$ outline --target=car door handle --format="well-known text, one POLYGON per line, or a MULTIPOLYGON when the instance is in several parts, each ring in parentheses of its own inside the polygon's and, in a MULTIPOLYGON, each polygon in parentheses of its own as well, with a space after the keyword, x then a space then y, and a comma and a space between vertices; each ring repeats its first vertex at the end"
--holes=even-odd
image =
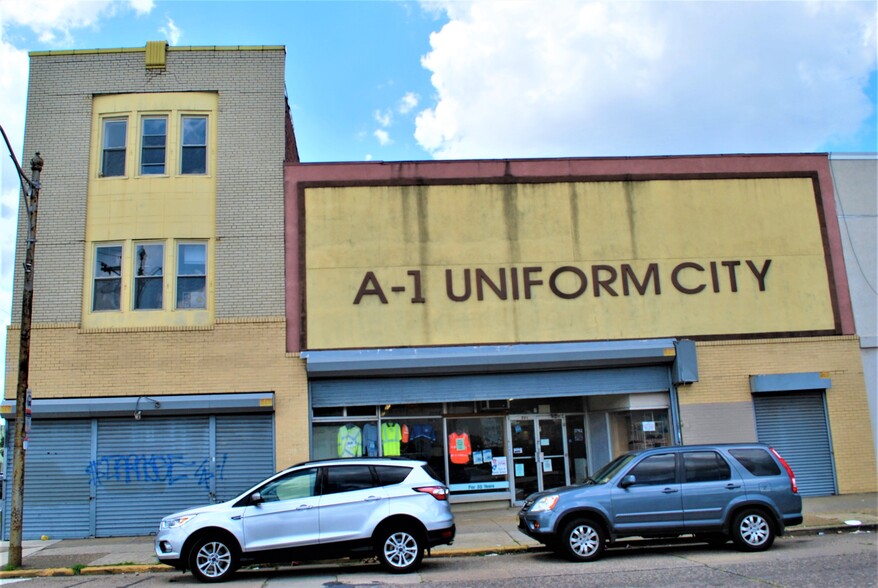
POLYGON ((376 496, 372 495, 368 497, 363 500, 368 502, 380 500, 381 498, 380 496, 376 496))
POLYGON ((679 491, 679 490, 675 488, 668 487, 664 489, 663 490, 662 492, 666 494, 675 493, 679 491))
POLYGON ((730 490, 736 489, 741 487, 741 484, 730 483, 726 485, 726 488, 730 490))
POLYGON ((311 505, 306 504, 302 504, 297 507, 296 510, 301 511, 308 510, 314 507, 311 505))

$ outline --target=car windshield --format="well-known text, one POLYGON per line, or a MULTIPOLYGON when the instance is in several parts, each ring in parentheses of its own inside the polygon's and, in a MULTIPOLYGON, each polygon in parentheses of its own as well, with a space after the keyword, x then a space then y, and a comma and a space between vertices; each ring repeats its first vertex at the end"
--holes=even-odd
POLYGON ((588 480, 595 484, 605 484, 621 469, 633 460, 635 456, 634 454, 623 454, 601 468, 588 480))

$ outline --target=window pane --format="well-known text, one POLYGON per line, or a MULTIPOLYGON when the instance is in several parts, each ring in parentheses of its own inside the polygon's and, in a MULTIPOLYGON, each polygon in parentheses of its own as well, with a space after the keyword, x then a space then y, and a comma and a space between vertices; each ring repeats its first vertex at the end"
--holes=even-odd
POLYGON ((111 151, 105 150, 103 156, 102 171, 102 175, 107 177, 114 176, 123 176, 125 169, 125 150, 119 150, 111 151))
POLYGON ((206 133, 207 117, 182 117, 182 143, 181 174, 206 174, 206 133))
POLYGON ((322 493, 324 495, 342 492, 347 492, 372 488, 376 486, 369 466, 335 466, 326 468, 326 484, 322 493))
POLYGON ((120 310, 121 281, 121 264, 122 246, 117 246, 96 247, 94 271, 93 310, 97 311, 104 310, 120 310))
POLYGON ((757 448, 755 449, 732 449, 728 452, 745 467, 749 472, 755 476, 775 476, 781 473, 780 469, 768 452, 762 449, 757 448))
POLYGON ((202 174, 206 173, 206 148, 202 147, 183 147, 181 170, 181 174, 202 174))
POLYGON ((666 484, 674 483, 676 478, 675 465, 675 458, 674 454, 666 454, 648 457, 635 466, 629 473, 634 475, 636 484, 645 484, 649 485, 666 484))
POLYGON ((206 145, 206 117, 183 117, 183 146, 200 145, 206 145))
POLYGON ((178 309, 202 309, 206 308, 206 292, 205 285, 206 279, 203 277, 194 278, 190 277, 180 277, 177 281, 177 300, 176 304, 178 309))
MULTIPOLYGON (((164 137, 166 134, 166 119, 162 117, 156 118, 145 118, 143 122, 144 126, 144 136, 159 136, 164 137)), ((163 139, 161 144, 164 144, 163 139)))
POLYGON ((101 172, 102 176, 122 176, 125 172, 125 150, 126 142, 127 120, 104 120, 103 143, 102 162, 101 172))
POLYGON ((105 149, 125 148, 127 124, 127 120, 106 120, 104 126, 104 140, 103 145, 105 149))
POLYGON ((196 243, 178 244, 177 257, 177 284, 176 307, 183 309, 201 309, 206 308, 206 245, 196 243))
POLYGON ((702 452, 688 452, 683 454, 684 464, 684 469, 687 482, 695 482, 727 480, 730 476, 730 469, 728 465, 717 453, 710 451, 702 452))
POLYGON ((178 247, 178 275, 205 275, 206 259, 206 248, 204 244, 180 244, 178 247))
POLYGON ((287 500, 307 498, 315 495, 317 473, 317 469, 308 469, 295 472, 269 483, 260 490, 260 495, 265 502, 273 502, 287 500))
POLYGON ((159 244, 138 244, 135 248, 135 255, 134 264, 135 268, 134 299, 134 309, 162 309, 163 279, 163 264, 164 260, 163 245, 159 244))

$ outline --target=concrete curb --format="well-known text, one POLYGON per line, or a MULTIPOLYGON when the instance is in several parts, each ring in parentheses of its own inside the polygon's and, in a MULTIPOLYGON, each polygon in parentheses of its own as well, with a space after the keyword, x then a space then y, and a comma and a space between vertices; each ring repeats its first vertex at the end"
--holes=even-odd
MULTIPOLYGON (((508 545, 491 548, 453 548, 431 553, 431 558, 468 557, 548 551, 544 545, 508 545)), ((129 565, 87 566, 80 569, 78 575, 101 575, 163 573, 177 571, 174 567, 162 564, 131 564, 129 565)), ((858 526, 840 525, 820 527, 791 528, 786 530, 785 535, 798 536, 810 536, 824 534, 836 534, 864 532, 869 533, 878 531, 878 524, 863 524, 858 526)), ((0 571, 0 579, 74 576, 78 574, 71 568, 44 568, 40 569, 23 569, 7 571, 0 571)), ((665 543, 669 540, 655 539, 633 539, 637 544, 644 545, 665 543)), ((268 566, 274 569, 288 566, 268 566)))
POLYGON ((136 574, 144 573, 167 572, 175 571, 175 568, 162 564, 134 564, 132 565, 96 566, 91 566, 83 567, 80 571, 80 575, 100 575, 123 574, 127 573, 136 574))

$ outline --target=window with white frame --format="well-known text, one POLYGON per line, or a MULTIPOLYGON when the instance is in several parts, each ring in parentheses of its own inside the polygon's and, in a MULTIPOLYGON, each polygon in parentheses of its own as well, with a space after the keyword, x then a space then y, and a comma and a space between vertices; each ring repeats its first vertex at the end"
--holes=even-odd
POLYGON ((103 124, 102 153, 101 175, 104 177, 125 176, 125 171, 127 128, 127 119, 123 118, 104 119, 103 124))
POLYGON ((153 310, 162 309, 164 250, 164 245, 155 243, 139 243, 134 246, 134 292, 133 309, 138 310, 153 310))
POLYGON ((182 116, 181 148, 181 174, 206 174, 207 141, 207 116, 182 116))
POLYGON ((176 308, 181 309, 206 309, 207 296, 206 285, 206 243, 178 243, 177 263, 176 308))
POLYGON ((122 259, 122 245, 98 245, 95 250, 93 298, 93 311, 120 310, 122 259))
POLYGON ((141 175, 165 174, 166 158, 167 126, 167 118, 163 116, 151 116, 142 118, 141 155, 141 175))

